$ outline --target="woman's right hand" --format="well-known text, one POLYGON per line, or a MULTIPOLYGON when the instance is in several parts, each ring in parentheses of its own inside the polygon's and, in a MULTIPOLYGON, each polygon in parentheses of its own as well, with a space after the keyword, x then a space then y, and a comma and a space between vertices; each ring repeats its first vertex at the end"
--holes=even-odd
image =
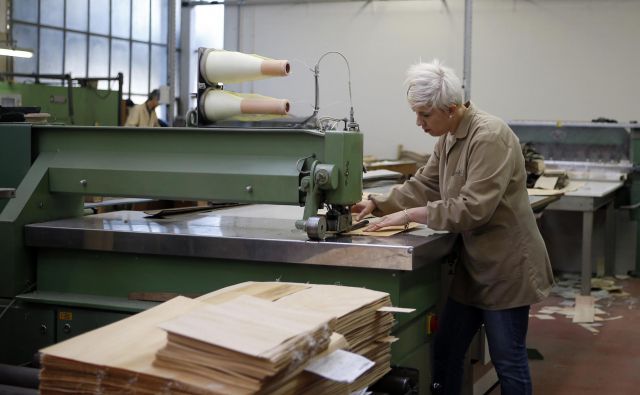
POLYGON ((351 207, 351 213, 357 213, 358 215, 356 218, 357 221, 361 221, 361 220, 369 215, 375 210, 376 206, 373 200, 363 200, 356 204, 351 207))

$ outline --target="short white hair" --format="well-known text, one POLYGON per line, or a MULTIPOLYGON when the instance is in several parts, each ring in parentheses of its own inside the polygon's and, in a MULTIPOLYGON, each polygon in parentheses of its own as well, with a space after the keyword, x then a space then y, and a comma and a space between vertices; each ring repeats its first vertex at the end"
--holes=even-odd
POLYGON ((431 106, 431 108, 439 108, 443 110, 452 104, 459 105, 463 104, 463 89, 459 78, 451 68, 446 67, 438 59, 434 59, 431 63, 420 63, 413 65, 408 69, 405 83, 407 86, 407 100, 412 108, 423 106, 431 106))

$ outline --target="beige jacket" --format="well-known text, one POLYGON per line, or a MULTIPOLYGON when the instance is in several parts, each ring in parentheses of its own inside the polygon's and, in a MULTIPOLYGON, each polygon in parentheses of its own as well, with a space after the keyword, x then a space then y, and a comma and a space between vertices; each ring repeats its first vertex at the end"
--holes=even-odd
POLYGON ((125 126, 132 127, 159 127, 159 124, 155 109, 152 111, 148 111, 147 107, 146 102, 132 107, 125 123, 125 126))
POLYGON ((504 309, 534 304, 547 296, 553 283, 553 276, 545 245, 537 226, 527 195, 524 160, 518 139, 509 127, 501 120, 477 109, 470 103, 455 133, 440 137, 427 164, 418 171, 414 178, 395 188, 386 197, 372 197, 377 206, 376 215, 392 213, 402 209, 427 205, 427 225, 432 229, 460 233, 462 241, 459 260, 450 290, 450 296, 458 302, 490 310, 504 309))

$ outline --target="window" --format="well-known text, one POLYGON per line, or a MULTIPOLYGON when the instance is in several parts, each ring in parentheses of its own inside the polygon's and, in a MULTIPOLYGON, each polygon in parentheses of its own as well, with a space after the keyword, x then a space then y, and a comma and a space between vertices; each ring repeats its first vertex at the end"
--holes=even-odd
MULTIPOLYGON (((14 69, 15 73, 62 75, 70 72, 72 78, 97 77, 115 77, 119 71, 124 74, 123 97, 145 98, 150 91, 167 84, 167 64, 168 0, 12 0, 11 5, 11 33, 17 47, 35 50, 32 59, 14 59, 14 69)), ((101 81, 98 87, 103 90, 109 87, 107 81, 101 81)), ((110 89, 118 89, 113 81, 110 89)), ((181 2, 176 1, 178 8, 181 2)))

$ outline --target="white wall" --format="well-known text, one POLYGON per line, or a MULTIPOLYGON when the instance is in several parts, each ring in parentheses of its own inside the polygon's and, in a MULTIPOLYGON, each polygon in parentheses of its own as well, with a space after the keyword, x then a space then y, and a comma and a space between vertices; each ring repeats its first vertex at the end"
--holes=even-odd
MULTIPOLYGON (((292 113, 299 115, 311 113, 313 102, 313 78, 309 69, 325 51, 341 51, 351 64, 353 97, 357 120, 365 134, 365 153, 395 158, 398 143, 417 152, 430 152, 436 140, 423 134, 414 124, 414 118, 405 101, 405 90, 402 85, 406 68, 421 59, 427 61, 437 56, 462 76, 464 19, 464 0, 423 1, 387 1, 245 6, 226 6, 225 23, 225 48, 291 60, 292 75, 283 79, 271 79, 227 88, 286 98, 293 102, 292 113)), ((640 36, 640 0, 476 0, 474 4, 471 97, 478 106, 506 119, 583 120, 604 116, 626 121, 640 118, 640 109, 633 94, 640 91, 640 52, 637 40, 640 36)), ((329 56, 320 64, 321 92, 321 114, 342 117, 347 116, 348 102, 345 67, 339 57, 329 56)))

